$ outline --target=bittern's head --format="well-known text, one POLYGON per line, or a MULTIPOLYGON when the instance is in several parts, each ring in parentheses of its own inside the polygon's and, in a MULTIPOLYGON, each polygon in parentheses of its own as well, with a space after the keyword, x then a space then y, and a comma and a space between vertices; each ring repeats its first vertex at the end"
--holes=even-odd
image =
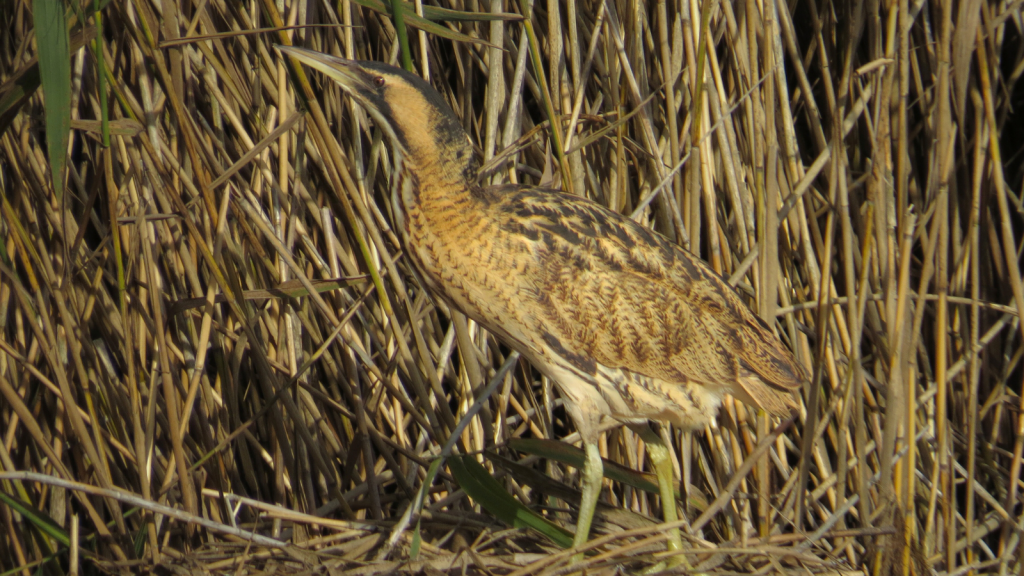
POLYGON ((333 80, 368 112, 391 142, 396 155, 422 169, 434 169, 436 174, 454 178, 475 179, 475 168, 472 146, 458 119, 437 91, 421 78, 404 70, 380 63, 348 60, 297 47, 277 46, 280 51, 323 73, 333 80))

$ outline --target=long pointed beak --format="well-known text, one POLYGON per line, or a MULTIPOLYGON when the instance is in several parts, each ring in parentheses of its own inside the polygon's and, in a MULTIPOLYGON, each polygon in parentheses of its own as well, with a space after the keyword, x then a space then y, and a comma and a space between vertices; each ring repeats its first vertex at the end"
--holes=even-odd
POLYGON ((365 73, 356 61, 344 59, 299 47, 279 45, 275 45, 276 49, 282 53, 290 56, 312 68, 321 72, 336 82, 343 88, 350 93, 365 89, 365 73))

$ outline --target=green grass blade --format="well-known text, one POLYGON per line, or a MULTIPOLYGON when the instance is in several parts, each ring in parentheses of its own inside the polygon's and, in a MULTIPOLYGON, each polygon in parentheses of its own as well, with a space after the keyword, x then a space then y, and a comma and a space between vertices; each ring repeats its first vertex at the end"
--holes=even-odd
POLYGON ((70 537, 66 531, 62 528, 48 516, 42 513, 26 503, 1 491, 0 492, 0 502, 6 504, 24 517, 37 529, 42 533, 48 536, 65 547, 70 546, 70 537))
POLYGON ((404 3, 399 0, 392 0, 391 5, 392 18, 400 48, 402 67, 407 71, 415 74, 416 71, 412 64, 411 53, 405 21, 405 8, 404 3))
POLYGON ((450 470, 462 489, 489 512, 507 524, 516 528, 530 528, 552 540, 557 545, 563 548, 571 548, 573 539, 572 534, 529 509, 514 498, 477 462, 473 456, 459 455, 449 458, 448 463, 450 470))
MULTIPOLYGON (((456 21, 518 21, 523 20, 522 16, 517 14, 463 11, 423 4, 423 18, 417 16, 416 20, 425 20, 433 22, 456 21)), ((388 6, 381 0, 354 0, 355 3, 382 13, 390 14, 388 6)), ((406 14, 416 14, 414 3, 402 1, 406 14)))
POLYGON ((58 196, 63 194, 62 177, 66 161, 68 143, 70 134, 71 97, 70 43, 63 3, 59 0, 34 0, 33 4, 35 28, 39 50, 39 69, 44 98, 47 147, 54 189, 58 196))
MULTIPOLYGON (((547 77, 542 60, 541 45, 530 19, 524 18, 524 31, 527 35, 530 54, 545 110, 551 132, 551 138, 560 169, 563 190, 571 194, 574 193, 567 159, 564 150, 560 119, 554 108, 553 98, 547 81, 547 77)), ((522 8, 523 13, 528 15, 532 14, 532 0, 524 0, 522 8)))
MULTIPOLYGON (((508 440, 508 446, 517 451, 538 456, 573 466, 582 471, 586 459, 583 450, 562 442, 554 440, 517 438, 508 440)), ((603 473, 605 477, 653 494, 658 494, 659 490, 656 478, 653 474, 648 474, 629 469, 610 461, 604 461, 603 473)), ((677 486, 676 497, 681 497, 677 486)))
MULTIPOLYGON (((493 47, 493 45, 480 39, 456 32, 446 27, 431 21, 429 18, 418 16, 410 3, 403 3, 404 24, 408 26, 419 29, 430 34, 445 38, 453 41, 479 44, 484 46, 493 47)), ((356 4, 394 18, 390 2, 381 0, 352 0, 356 4)), ((449 15, 443 20, 485 20, 487 15, 482 13, 480 18, 471 18, 466 15, 474 15, 479 13, 461 12, 462 18, 456 18, 449 15)), ((424 5, 424 15, 429 12, 424 5)))
POLYGON ((456 10, 423 4, 423 17, 428 20, 433 21, 515 21, 520 21, 524 19, 522 15, 507 13, 473 12, 456 10))
POLYGON ((417 520, 415 529, 414 529, 410 546, 410 551, 409 556, 411 561, 418 561, 422 543, 421 520, 417 520))

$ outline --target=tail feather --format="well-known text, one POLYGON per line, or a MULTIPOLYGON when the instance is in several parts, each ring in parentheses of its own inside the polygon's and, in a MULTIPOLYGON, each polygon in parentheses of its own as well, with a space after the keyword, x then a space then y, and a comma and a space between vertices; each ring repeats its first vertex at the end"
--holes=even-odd
POLYGON ((788 391, 784 391, 771 387, 755 375, 748 375, 737 378, 736 385, 732 387, 731 393, 736 397, 747 404, 761 408, 773 415, 781 417, 788 417, 792 410, 798 409, 799 405, 792 393, 788 391))

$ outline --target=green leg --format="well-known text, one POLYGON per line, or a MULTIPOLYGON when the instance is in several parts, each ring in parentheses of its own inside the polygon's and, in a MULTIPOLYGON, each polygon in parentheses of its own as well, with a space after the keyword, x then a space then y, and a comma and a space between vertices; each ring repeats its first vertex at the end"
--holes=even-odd
MULTIPOLYGON (((586 461, 583 472, 582 485, 582 494, 576 532, 574 536, 573 547, 578 548, 587 542, 599 495, 602 487, 603 475, 603 465, 598 446, 596 442, 583 442, 586 454, 586 461)), ((581 562, 585 556, 580 552, 573 556, 572 563, 581 562)))
MULTIPOLYGON (((659 485, 665 523, 673 523, 678 521, 678 517, 673 478, 673 465, 668 447, 658 435, 645 425, 639 432, 646 445, 648 453, 655 470, 659 485)), ((667 532, 669 552, 675 552, 683 550, 681 533, 678 527, 667 532)), ((685 556, 678 555, 669 560, 669 566, 686 564, 685 556)))

